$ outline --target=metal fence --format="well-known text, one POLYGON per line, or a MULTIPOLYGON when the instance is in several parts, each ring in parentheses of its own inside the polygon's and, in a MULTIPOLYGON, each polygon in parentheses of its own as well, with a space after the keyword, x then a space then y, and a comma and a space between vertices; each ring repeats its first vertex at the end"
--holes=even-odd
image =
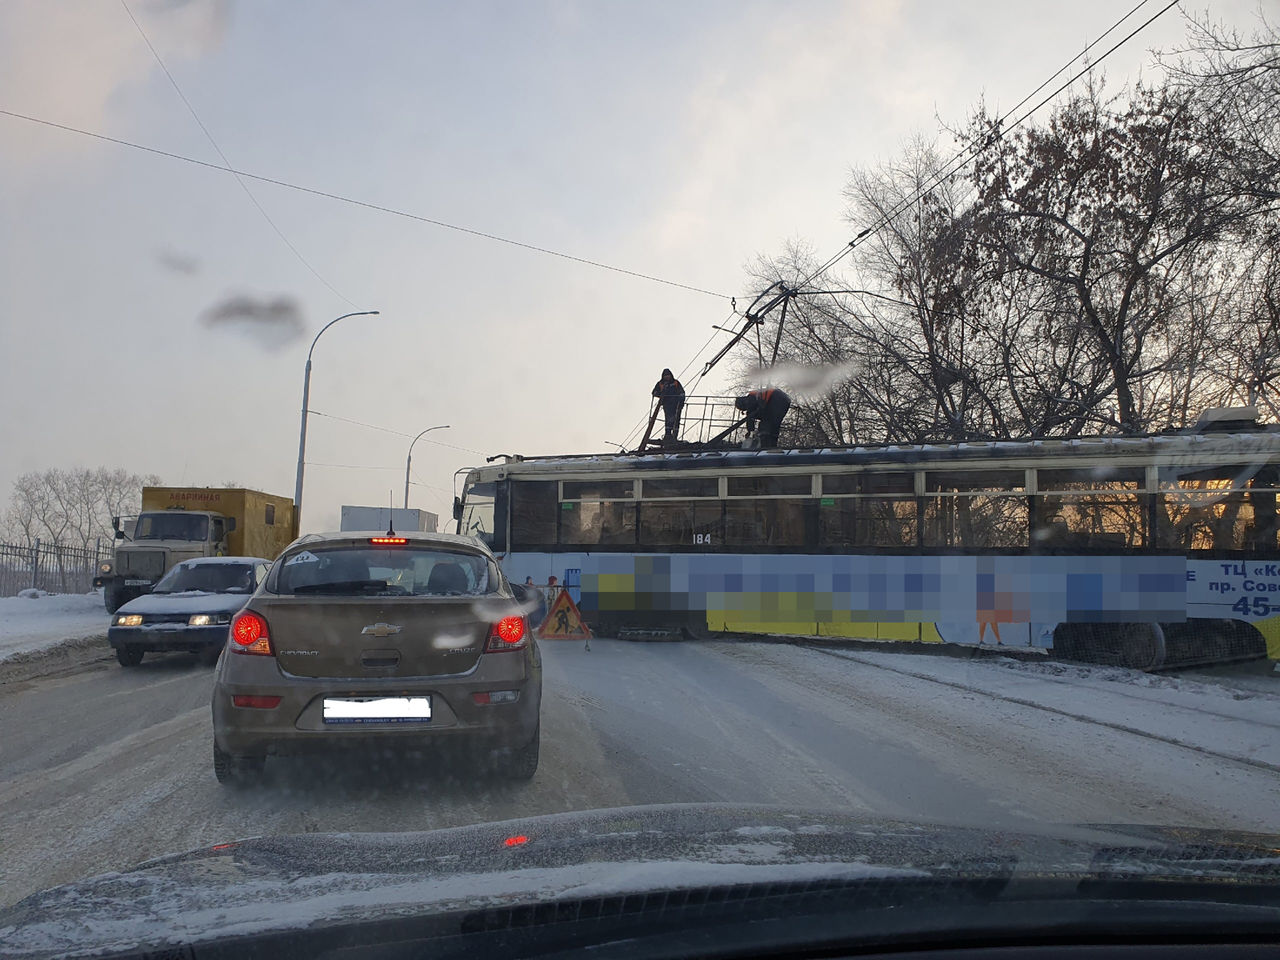
POLYGON ((92 589, 92 582, 100 562, 111 559, 113 544, 99 540, 89 549, 65 545, 42 543, 38 538, 33 544, 25 545, 0 543, 0 596, 13 596, 25 589, 34 588, 53 593, 85 593, 92 589))

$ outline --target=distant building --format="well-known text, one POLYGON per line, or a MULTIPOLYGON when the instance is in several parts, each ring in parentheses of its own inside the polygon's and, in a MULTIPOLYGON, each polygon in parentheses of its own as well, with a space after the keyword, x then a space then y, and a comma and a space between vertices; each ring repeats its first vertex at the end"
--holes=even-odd
POLYGON ((436 532, 438 528, 438 514, 414 508, 394 508, 386 507, 343 505, 341 509, 340 531, 375 531, 384 532, 390 529, 400 532, 436 532))

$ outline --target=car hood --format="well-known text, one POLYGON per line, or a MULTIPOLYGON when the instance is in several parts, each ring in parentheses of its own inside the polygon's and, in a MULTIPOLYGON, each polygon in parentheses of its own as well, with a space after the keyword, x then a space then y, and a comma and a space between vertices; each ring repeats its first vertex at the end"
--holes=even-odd
POLYGON ((788 885, 885 885, 923 879, 1053 877, 1068 891, 1077 883, 1118 877, 1218 879, 1280 884, 1280 837, 1193 829, 1089 825, 1022 832, 921 824, 770 807, 680 804, 562 814, 427 832, 374 834, 314 834, 245 839, 146 862, 130 870, 42 891, 0 912, 0 938, 8 956, 37 957, 165 946, 328 924, 422 916, 501 914, 532 905, 582 903, 625 894, 788 885))
POLYGON ((147 594, 129 601, 117 610, 117 614, 159 615, 210 613, 233 613, 245 606, 251 597, 252 593, 220 593, 201 591, 186 591, 173 594, 147 594))

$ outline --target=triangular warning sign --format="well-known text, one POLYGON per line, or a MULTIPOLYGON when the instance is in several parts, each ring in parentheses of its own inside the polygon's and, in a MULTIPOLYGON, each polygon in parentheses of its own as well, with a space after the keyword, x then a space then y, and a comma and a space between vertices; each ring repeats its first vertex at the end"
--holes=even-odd
POLYGON ((590 639, 591 634, 568 590, 561 590, 549 609, 546 617, 538 629, 538 636, 543 639, 590 639))

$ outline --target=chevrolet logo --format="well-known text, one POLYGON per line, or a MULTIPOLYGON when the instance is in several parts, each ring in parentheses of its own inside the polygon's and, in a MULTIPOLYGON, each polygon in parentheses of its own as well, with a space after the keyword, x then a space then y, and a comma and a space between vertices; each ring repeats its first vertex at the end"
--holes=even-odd
POLYGON ((361 635, 382 638, 397 634, 402 630, 402 626, 382 622, 366 626, 361 630, 361 635))

